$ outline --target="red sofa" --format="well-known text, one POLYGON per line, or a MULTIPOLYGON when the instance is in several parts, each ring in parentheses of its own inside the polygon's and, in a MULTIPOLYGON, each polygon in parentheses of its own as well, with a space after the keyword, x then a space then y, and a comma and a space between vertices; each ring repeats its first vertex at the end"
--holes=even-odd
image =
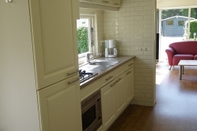
POLYGON ((169 66, 170 64, 170 70, 172 66, 177 65, 178 65, 179 61, 182 60, 197 60, 197 41, 180 41, 182 42, 177 42, 171 43, 167 49, 165 50, 167 54, 168 60, 169 66))

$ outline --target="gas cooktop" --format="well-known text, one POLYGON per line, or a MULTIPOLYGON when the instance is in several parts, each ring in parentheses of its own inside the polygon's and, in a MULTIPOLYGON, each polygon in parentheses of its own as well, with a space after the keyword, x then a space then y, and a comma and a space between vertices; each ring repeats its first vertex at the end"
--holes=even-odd
POLYGON ((82 83, 97 75, 98 75, 98 73, 90 72, 91 71, 88 72, 84 70, 79 70, 80 83, 82 83))

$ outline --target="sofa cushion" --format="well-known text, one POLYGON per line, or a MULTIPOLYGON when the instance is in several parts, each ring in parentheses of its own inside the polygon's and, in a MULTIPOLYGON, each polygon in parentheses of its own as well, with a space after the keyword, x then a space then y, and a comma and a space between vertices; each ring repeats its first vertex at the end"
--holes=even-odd
POLYGON ((171 47, 175 49, 177 55, 178 54, 189 54, 187 53, 195 55, 197 54, 197 41, 182 41, 180 42, 175 42, 169 45, 169 47, 171 47))
POLYGON ((173 65, 178 65, 179 61, 182 60, 193 60, 194 59, 194 55, 190 54, 176 54, 175 56, 174 54, 173 61, 173 65))
POLYGON ((194 60, 197 60, 197 55, 195 55, 194 58, 194 60))

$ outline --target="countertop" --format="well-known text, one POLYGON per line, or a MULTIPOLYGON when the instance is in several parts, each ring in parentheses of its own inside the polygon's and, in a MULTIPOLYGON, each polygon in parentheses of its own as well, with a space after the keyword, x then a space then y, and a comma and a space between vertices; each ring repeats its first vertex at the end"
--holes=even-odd
POLYGON ((102 68, 102 66, 95 65, 91 65, 87 64, 79 67, 79 69, 84 70, 87 72, 97 73, 99 74, 91 78, 84 82, 80 83, 80 87, 82 88, 86 86, 96 80, 101 77, 107 73, 108 73, 115 69, 121 65, 125 63, 130 60, 134 59, 136 57, 134 56, 118 56, 120 57, 110 58, 100 57, 95 59, 95 60, 110 61, 119 61, 118 63, 112 66, 102 68))

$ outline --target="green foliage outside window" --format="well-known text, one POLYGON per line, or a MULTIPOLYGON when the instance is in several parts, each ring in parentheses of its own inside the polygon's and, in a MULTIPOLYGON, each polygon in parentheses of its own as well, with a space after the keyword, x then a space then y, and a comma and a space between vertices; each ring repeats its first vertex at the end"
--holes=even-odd
POLYGON ((190 30, 191 34, 190 32, 190 38, 194 38, 194 33, 196 33, 197 35, 197 21, 193 21, 191 22, 190 23, 190 30))
MULTIPOLYGON (((192 20, 194 21, 190 21, 190 38, 194 38, 194 33, 196 33, 197 35, 197 20, 192 20)), ((186 23, 185 30, 185 35, 187 35, 188 27, 188 23, 186 23)))
MULTIPOLYGON (((164 19, 174 16, 186 16, 187 18, 188 14, 188 9, 171 9, 169 10, 162 10, 162 19, 164 19)), ((191 16, 189 17, 196 18, 197 20, 197 8, 191 8, 191 16)))
POLYGON ((77 29, 78 44, 78 54, 86 52, 88 52, 88 28, 86 27, 81 27, 77 29))

